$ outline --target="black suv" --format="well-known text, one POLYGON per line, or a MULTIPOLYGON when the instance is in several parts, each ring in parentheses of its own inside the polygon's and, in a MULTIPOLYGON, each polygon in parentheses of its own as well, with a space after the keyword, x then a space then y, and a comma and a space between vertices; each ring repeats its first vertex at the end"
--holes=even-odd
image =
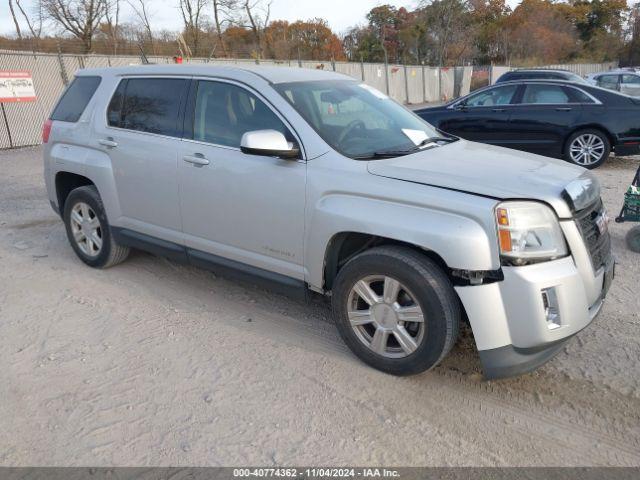
POLYGON ((537 69, 531 69, 527 70, 523 69, 521 70, 515 70, 507 72, 499 77, 496 83, 500 83, 508 81, 521 80, 538 80, 543 79, 558 80, 562 80, 586 84, 586 80, 574 73, 567 70, 537 69))

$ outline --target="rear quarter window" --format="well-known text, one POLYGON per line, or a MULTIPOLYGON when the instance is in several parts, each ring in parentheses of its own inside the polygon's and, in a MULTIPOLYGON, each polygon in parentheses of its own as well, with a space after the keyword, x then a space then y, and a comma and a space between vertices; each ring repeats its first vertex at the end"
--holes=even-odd
POLYGON ((501 78, 501 80, 506 81, 508 81, 519 80, 523 78, 522 74, 514 73, 505 73, 501 78))
POLYGON ((64 93, 55 108, 51 116, 51 120, 58 121, 73 122, 77 122, 97 89, 101 81, 101 77, 95 76, 81 76, 75 78, 64 93))

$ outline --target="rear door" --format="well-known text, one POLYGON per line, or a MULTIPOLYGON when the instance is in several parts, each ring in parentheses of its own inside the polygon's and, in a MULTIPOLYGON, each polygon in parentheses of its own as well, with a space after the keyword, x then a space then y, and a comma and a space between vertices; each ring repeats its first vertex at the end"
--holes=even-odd
POLYGON ((510 147, 534 153, 557 157, 561 155, 565 138, 568 132, 578 120, 582 112, 582 106, 567 87, 550 83, 527 83, 517 104, 512 108, 510 122, 510 126, 513 137, 510 147))
POLYGON ((121 80, 109 103, 106 118, 97 122, 97 132, 99 146, 111 159, 122 216, 118 221, 119 226, 126 227, 156 237, 172 241, 181 241, 181 225, 179 203, 177 161, 179 138, 182 132, 180 117, 181 105, 185 100, 189 80, 185 78, 133 77, 121 80))
POLYGON ((508 144, 510 140, 509 119, 513 101, 519 88, 517 84, 499 85, 470 96, 463 101, 451 106, 440 122, 439 128, 444 131, 469 140, 500 145, 508 144))

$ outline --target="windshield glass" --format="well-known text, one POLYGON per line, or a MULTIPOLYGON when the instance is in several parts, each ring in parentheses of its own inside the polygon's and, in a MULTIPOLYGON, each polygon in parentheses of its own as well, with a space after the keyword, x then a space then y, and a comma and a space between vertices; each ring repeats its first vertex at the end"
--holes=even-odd
POLYGON ((427 139, 440 136, 435 129, 416 115, 377 90, 366 85, 348 81, 319 81, 315 82, 299 82, 275 85, 274 87, 316 131, 326 142, 339 152, 352 158, 367 158, 379 152, 410 152, 427 139))

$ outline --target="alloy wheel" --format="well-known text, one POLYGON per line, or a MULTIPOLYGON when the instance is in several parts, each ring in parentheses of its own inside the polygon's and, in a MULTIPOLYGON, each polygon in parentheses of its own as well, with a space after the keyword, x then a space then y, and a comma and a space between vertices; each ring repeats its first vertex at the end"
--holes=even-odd
POLYGON ((102 229, 99 219, 93 209, 87 203, 79 202, 73 206, 70 216, 70 223, 73 237, 79 249, 85 254, 91 257, 95 257, 100 253, 103 244, 102 229))
POLYGON ((372 351, 382 356, 390 358, 403 358, 413 353, 421 343, 426 331, 424 315, 422 310, 414 295, 400 281, 388 276, 368 276, 356 282, 349 293, 347 311, 349 322, 359 340, 372 351))
POLYGON ((585 166, 588 165, 592 165, 600 161, 606 150, 603 140, 597 135, 590 133, 586 133, 578 136, 571 143, 569 151, 572 161, 577 164, 585 166))

